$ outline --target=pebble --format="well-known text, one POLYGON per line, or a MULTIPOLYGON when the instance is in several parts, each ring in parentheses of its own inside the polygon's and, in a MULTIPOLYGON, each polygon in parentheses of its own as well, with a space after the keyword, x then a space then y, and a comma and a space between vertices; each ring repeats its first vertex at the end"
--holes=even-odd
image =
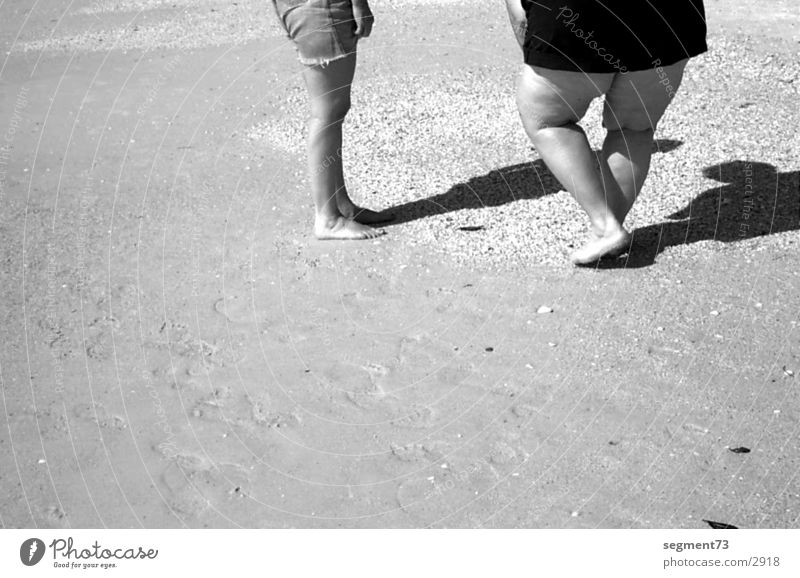
POLYGON ((537 309, 537 313, 541 314, 552 313, 553 309, 552 308, 548 306, 542 305, 537 309))

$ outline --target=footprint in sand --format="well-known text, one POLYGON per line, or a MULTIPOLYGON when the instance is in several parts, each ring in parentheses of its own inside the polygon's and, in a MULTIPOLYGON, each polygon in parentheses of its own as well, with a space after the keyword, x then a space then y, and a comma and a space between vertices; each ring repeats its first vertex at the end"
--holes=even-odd
POLYGON ((247 325, 253 325, 258 323, 258 316, 253 307, 253 302, 244 296, 233 295, 220 298, 214 302, 213 307, 214 311, 225 318, 229 323, 247 325))
POLYGON ((393 394, 384 388, 383 384, 390 372, 389 368, 376 363, 370 363, 359 367, 367 373, 369 380, 369 386, 365 388, 357 389, 353 391, 345 391, 344 394, 348 401, 363 409, 375 409, 379 407, 386 407, 387 402, 395 403, 400 400, 393 394))
POLYGON ((214 419, 224 419, 222 412, 231 396, 231 389, 225 385, 214 389, 212 393, 196 401, 190 415, 194 417, 202 417, 214 419))
POLYGON ((394 426, 418 429, 428 428, 434 425, 438 415, 432 407, 422 405, 413 407, 408 410, 401 416, 389 422, 394 426))
POLYGON ((247 400, 251 406, 251 422, 257 426, 278 429, 297 428, 302 426, 303 422, 300 411, 296 410, 289 412, 277 412, 271 409, 271 401, 269 397, 265 392, 254 397, 247 396, 247 400))
POLYGON ((81 420, 90 421, 97 424, 102 428, 120 431, 127 428, 127 421, 121 416, 110 412, 104 407, 102 403, 97 402, 93 403, 83 403, 72 406, 72 414, 77 418, 81 420))
POLYGON ((138 314, 139 297, 137 284, 122 284, 111 288, 110 292, 106 293, 105 288, 98 288, 94 295, 97 308, 101 311, 111 311, 115 320, 123 320, 127 317, 138 314))
POLYGON ((500 466, 508 468, 509 466, 518 465, 527 460, 528 453, 521 449, 516 449, 504 441, 499 441, 493 444, 486 458, 488 462, 496 466, 500 466))
POLYGON ((177 461, 172 461, 166 468, 160 477, 162 483, 167 490, 168 507, 182 518, 199 516, 210 507, 210 502, 193 483, 191 479, 192 471, 188 471, 181 467, 177 461))
POLYGON ((199 380, 188 376, 182 376, 178 378, 170 381, 170 386, 174 389, 187 392, 198 391, 203 387, 203 383, 199 380))
POLYGON ((211 364, 206 362, 204 359, 195 359, 190 361, 186 364, 185 373, 189 378, 197 378, 207 376, 213 368, 211 364))
POLYGON ((268 426, 271 419, 270 411, 271 403, 271 399, 267 393, 261 393, 255 396, 247 396, 246 398, 251 407, 251 418, 254 423, 261 426, 268 426))
POLYGON ((528 389, 525 385, 513 382, 506 382, 493 385, 491 389, 492 394, 503 397, 512 398, 516 398, 522 395, 528 389))
POLYGON ((449 452, 449 446, 443 442, 427 442, 420 444, 413 443, 404 445, 391 444, 390 449, 392 457, 402 462, 414 463, 423 462, 435 463, 442 459, 449 452))
POLYGON ((402 482, 398 487, 395 497, 400 508, 421 524, 447 523, 450 515, 462 516, 470 513, 481 514, 473 511, 476 507, 487 508, 487 503, 480 505, 472 503, 491 490, 500 478, 492 466, 483 460, 462 464, 447 463, 447 468, 432 467, 421 476, 402 482), (465 512, 457 513, 461 507, 467 507, 465 512))
POLYGON ((283 412, 270 414, 266 426, 272 428, 280 429, 295 428, 301 427, 303 423, 300 412, 298 411, 293 411, 291 412, 283 412))
POLYGON ((410 375, 406 377, 406 382, 411 382, 417 379, 421 379, 429 373, 441 367, 443 360, 449 359, 453 353, 453 345, 427 333, 402 338, 399 343, 396 356, 397 365, 401 367, 414 368, 410 375))
POLYGON ((525 419, 540 413, 539 409, 533 405, 528 403, 520 403, 511 407, 511 412, 515 417, 525 419))
POLYGON ((197 517, 216 505, 226 510, 225 502, 232 500, 240 500, 250 495, 251 489, 251 481, 246 469, 238 464, 223 463, 214 464, 207 457, 189 453, 181 453, 176 455, 162 474, 161 479, 168 492, 168 500, 170 508, 182 517, 197 517))
POLYGON ((96 361, 105 361, 109 359, 109 355, 101 341, 91 340, 87 342, 85 349, 86 358, 96 361))
POLYGON ((69 522, 66 513, 57 505, 52 505, 47 507, 40 507, 34 506, 34 515, 36 519, 36 525, 41 528, 60 528, 65 529, 69 527, 69 522))
POLYGON ((244 346, 247 341, 246 336, 239 333, 216 339, 205 339, 194 334, 190 327, 185 324, 171 320, 163 321, 158 331, 158 338, 146 340, 144 345, 150 348, 169 352, 172 364, 182 363, 174 358, 183 359, 183 364, 191 369, 191 376, 201 375, 216 366, 223 367, 236 364, 244 360, 246 353, 244 346))

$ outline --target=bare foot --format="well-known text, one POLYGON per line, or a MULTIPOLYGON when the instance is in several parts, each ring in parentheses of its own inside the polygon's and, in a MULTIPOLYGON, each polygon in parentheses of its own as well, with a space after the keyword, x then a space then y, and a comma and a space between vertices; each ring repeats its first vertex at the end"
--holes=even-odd
POLYGON ((317 239, 324 240, 359 240, 375 238, 385 234, 385 231, 370 227, 349 219, 343 216, 340 216, 333 219, 329 219, 322 217, 317 217, 315 221, 314 233, 317 239))
POLYGON ((395 219, 395 215, 389 211, 382 211, 378 212, 355 205, 349 198, 337 199, 337 206, 340 213, 347 218, 365 225, 371 225, 393 221, 395 219))
POLYGON ((571 261, 576 265, 586 265, 594 263, 604 257, 615 257, 625 252, 629 249, 632 237, 623 227, 613 232, 603 235, 596 235, 595 238, 576 251, 571 256, 571 261))

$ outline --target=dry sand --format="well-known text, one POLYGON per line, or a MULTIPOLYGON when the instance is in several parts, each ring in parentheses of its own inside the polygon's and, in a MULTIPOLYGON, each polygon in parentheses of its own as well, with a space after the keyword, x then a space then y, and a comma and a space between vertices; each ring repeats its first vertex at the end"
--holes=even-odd
MULTIPOLYGON (((111 0, 44 6, 21 0, 2 5, 0 91, 0 272, 0 526, 5 527, 705 527, 704 518, 743 527, 797 527, 800 514, 799 264, 798 17, 787 1, 708 0, 711 52, 693 61, 678 98, 660 127, 652 174, 632 219, 637 241, 632 256, 598 271, 570 269, 564 257, 585 232, 583 216, 532 152, 513 110, 513 80, 520 61, 501 6, 476 0, 377 2, 375 36, 362 45, 346 159, 351 189, 371 207, 397 206, 400 220, 375 242, 338 244, 313 241, 302 153, 305 106, 300 70, 265 1, 111 0), (750 170, 755 183, 753 202, 745 201, 744 187, 750 170)), ((602 138, 595 106, 584 123, 594 144, 602 138)))

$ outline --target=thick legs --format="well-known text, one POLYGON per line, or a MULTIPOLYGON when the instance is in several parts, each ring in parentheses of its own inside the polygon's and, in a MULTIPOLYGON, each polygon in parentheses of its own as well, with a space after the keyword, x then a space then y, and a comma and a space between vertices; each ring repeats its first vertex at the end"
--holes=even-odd
POLYGON ((624 250, 631 238, 611 208, 613 203, 608 200, 623 195, 614 180, 604 181, 595 164, 595 158, 585 134, 577 122, 584 114, 592 99, 604 93, 612 84, 613 74, 585 74, 576 72, 549 70, 525 65, 518 88, 518 105, 524 126, 535 147, 551 171, 578 202, 589 217, 595 238, 572 255, 573 262, 581 264, 592 262, 612 252, 624 250))
POLYGON ((624 221, 642 188, 649 169, 652 142, 655 129, 680 84, 686 60, 672 65, 622 74, 589 74, 524 66, 519 85, 517 99, 524 127, 545 163, 586 212, 590 220, 595 238, 571 255, 576 264, 592 263, 604 256, 618 254, 629 246, 630 236, 623 226, 624 221), (584 132, 577 124, 593 99, 605 93, 604 124, 608 131, 603 147, 598 168, 584 132))
POLYGON ((686 60, 666 67, 658 67, 651 70, 633 72, 616 76, 606 96, 604 111, 604 124, 608 131, 603 147, 600 166, 604 183, 615 181, 622 195, 610 200, 610 207, 619 222, 623 222, 641 190, 649 170, 654 131, 681 82, 686 60))

